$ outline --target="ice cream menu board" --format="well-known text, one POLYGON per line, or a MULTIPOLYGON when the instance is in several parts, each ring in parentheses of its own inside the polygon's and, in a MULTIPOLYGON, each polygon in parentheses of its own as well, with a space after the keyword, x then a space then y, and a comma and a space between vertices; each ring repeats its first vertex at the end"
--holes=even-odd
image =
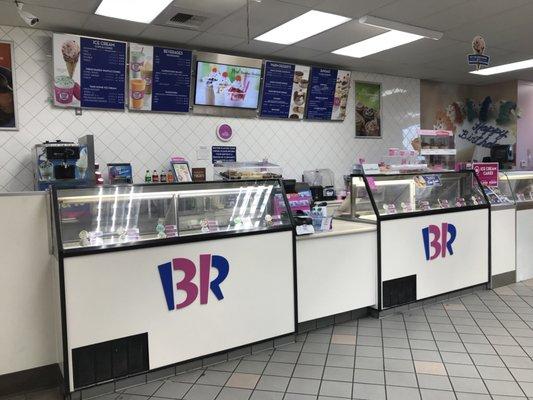
POLYGON ((346 113, 346 108, 350 83, 351 73, 348 71, 334 69, 311 67, 310 85, 308 98, 306 119, 319 120, 344 120, 346 113))
POLYGON ((261 110, 261 117, 298 119, 302 119, 304 114, 306 101, 310 67, 298 65, 267 61, 265 64, 265 69, 261 110))
POLYGON ((192 51, 170 48, 146 46, 139 44, 130 43, 129 48, 129 108, 133 110, 147 110, 169 112, 189 112, 190 79, 191 75, 192 51))
POLYGON ((65 34, 54 34, 53 41, 54 76, 54 102, 55 106, 112 109, 123 109, 125 102, 126 43, 122 42, 91 38, 65 34))

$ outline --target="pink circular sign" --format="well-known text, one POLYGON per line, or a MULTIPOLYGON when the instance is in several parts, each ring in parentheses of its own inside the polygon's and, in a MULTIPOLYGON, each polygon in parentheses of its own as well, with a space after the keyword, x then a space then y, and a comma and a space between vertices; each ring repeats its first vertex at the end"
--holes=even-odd
POLYGON ((217 136, 220 140, 225 142, 231 140, 233 133, 231 126, 228 124, 222 124, 217 127, 217 136))

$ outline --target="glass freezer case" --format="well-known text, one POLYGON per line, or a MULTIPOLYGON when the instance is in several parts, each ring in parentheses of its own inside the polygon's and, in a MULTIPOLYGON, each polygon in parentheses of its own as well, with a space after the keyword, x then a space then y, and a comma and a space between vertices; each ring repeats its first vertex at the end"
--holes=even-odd
POLYGON ((274 199, 280 197, 286 199, 279 180, 262 180, 260 181, 214 182, 109 186, 86 188, 53 190, 56 219, 58 226, 57 233, 60 250, 68 251, 74 249, 106 247, 119 247, 154 241, 171 240, 195 235, 226 234, 274 230, 278 228, 290 228, 292 225, 285 201, 274 204, 274 199))
POLYGON ((492 187, 484 186, 483 189, 490 203, 491 207, 498 209, 510 207, 514 206, 515 202, 508 177, 505 173, 501 172, 500 171, 498 181, 498 186, 492 187))
POLYGON ((508 171, 504 173, 505 177, 508 183, 513 196, 513 198, 519 208, 525 207, 529 208, 529 205, 533 206, 533 171, 508 171))
POLYGON ((445 209, 460 209, 468 207, 486 206, 488 201, 478 180, 472 171, 462 171, 460 172, 438 172, 399 174, 363 175, 352 175, 351 180, 350 192, 351 200, 351 212, 349 218, 362 221, 374 221, 378 219, 415 215, 426 212, 438 212, 445 209))

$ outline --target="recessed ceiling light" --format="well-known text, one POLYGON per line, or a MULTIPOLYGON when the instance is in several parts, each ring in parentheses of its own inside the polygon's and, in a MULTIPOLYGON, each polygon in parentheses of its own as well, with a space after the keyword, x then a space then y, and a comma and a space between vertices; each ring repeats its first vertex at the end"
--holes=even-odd
POLYGON ((255 38, 255 40, 270 42, 288 45, 292 44, 344 23, 352 19, 346 17, 314 10, 311 10, 255 38))
POLYGON ((504 73, 512 71, 525 69, 529 68, 533 68, 533 59, 526 60, 492 67, 480 69, 475 71, 470 71, 470 73, 480 75, 484 75, 484 76, 504 73))
POLYGON ((333 51, 332 53, 356 58, 360 58, 399 46, 424 38, 424 36, 417 35, 409 33, 397 31, 390 31, 353 44, 333 51))
POLYGON ((103 16, 126 20, 143 23, 151 23, 173 0, 102 0, 95 13, 103 16))

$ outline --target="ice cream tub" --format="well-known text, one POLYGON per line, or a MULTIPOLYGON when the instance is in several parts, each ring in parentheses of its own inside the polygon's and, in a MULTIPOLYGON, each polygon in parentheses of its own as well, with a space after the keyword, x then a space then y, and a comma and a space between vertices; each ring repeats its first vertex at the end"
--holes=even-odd
POLYGON ((75 84, 74 80, 68 76, 56 76, 54 83, 54 89, 55 99, 57 103, 64 104, 70 104, 73 99, 73 92, 75 84))

